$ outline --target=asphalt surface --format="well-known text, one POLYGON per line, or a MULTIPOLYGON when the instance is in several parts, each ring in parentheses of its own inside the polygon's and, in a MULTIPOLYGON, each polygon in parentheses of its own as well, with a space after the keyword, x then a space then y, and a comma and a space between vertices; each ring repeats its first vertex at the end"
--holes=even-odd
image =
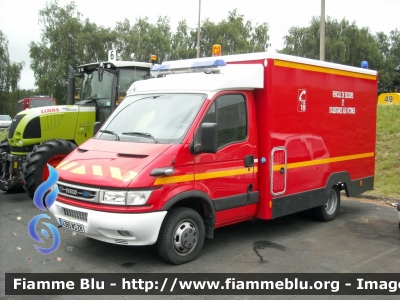
MULTIPOLYGON (((155 246, 132 247, 105 243, 81 236, 60 227, 61 242, 60 247, 54 252, 48 255, 41 255, 33 246, 39 244, 30 238, 27 227, 30 220, 41 212, 24 193, 9 194, 0 190, 0 298, 9 299, 113 299, 118 297, 102 296, 5 296, 4 273, 396 273, 400 272, 400 234, 398 224, 398 214, 395 207, 371 200, 342 198, 340 213, 334 221, 325 223, 317 221, 304 213, 295 214, 274 220, 266 221, 259 220, 245 222, 217 229, 213 239, 206 239, 201 255, 193 262, 178 266, 169 265, 160 259, 155 246)), ((265 296, 241 296, 163 296, 170 299, 265 299, 265 296)), ((308 299, 312 298, 319 299, 332 296, 283 296, 268 296, 272 299, 308 299)), ((161 296, 120 296, 117 298, 158 299, 161 296)), ((48 247, 52 244, 51 236, 44 245, 48 247)), ((347 296, 342 299, 357 298, 359 296, 347 296)), ((57 226, 57 222, 52 218, 51 223, 57 226)), ((363 298, 376 299, 376 297, 365 296, 363 298)))

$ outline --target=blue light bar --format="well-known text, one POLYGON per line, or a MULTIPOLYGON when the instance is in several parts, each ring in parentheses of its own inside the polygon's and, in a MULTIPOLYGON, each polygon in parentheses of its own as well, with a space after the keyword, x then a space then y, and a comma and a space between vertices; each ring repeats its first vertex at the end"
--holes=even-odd
POLYGON ((219 67, 226 66, 225 60, 220 59, 200 60, 195 60, 193 63, 193 60, 185 60, 170 62, 166 64, 158 65, 154 65, 151 70, 151 74, 155 77, 159 75, 164 75, 180 73, 201 72, 211 73, 215 73, 219 72, 219 67))
POLYGON ((214 58, 214 60, 206 61, 199 61, 192 64, 191 68, 200 68, 215 67, 226 66, 226 64, 224 60, 220 59, 215 60, 214 58))

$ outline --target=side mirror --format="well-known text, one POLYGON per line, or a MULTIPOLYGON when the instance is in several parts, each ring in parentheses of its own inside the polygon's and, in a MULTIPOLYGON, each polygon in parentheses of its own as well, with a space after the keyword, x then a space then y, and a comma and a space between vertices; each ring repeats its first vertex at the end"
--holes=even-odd
POLYGON ((94 125, 94 132, 93 130, 94 135, 97 133, 102 125, 102 123, 100 122, 95 122, 94 125))
POLYGON ((103 62, 101 62, 99 63, 98 72, 98 81, 101 82, 102 82, 104 70, 104 66, 103 62))
POLYGON ((216 153, 218 149, 218 127, 217 123, 203 123, 200 128, 201 134, 200 139, 200 143, 198 144, 193 144, 196 143, 196 139, 193 141, 192 146, 192 153, 196 154, 205 153, 216 153))

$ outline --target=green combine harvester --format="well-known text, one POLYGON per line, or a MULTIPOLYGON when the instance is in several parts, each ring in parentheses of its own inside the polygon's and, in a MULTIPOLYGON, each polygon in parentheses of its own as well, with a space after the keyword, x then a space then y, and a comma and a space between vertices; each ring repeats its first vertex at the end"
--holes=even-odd
POLYGON ((47 165, 56 166, 73 150, 94 135, 94 125, 96 121, 102 124, 116 107, 116 102, 122 100, 125 96, 127 91, 133 82, 149 78, 152 63, 145 63, 129 61, 112 61, 106 62, 87 64, 79 66, 77 75, 70 66, 68 85, 68 96, 67 105, 42 107, 23 111, 17 114, 14 118, 9 129, 8 138, 0 143, 0 189, 4 191, 11 191, 22 185, 31 198, 36 189, 49 175, 47 165), (82 77, 82 84, 77 97, 78 102, 74 104, 75 84, 75 77, 82 77))

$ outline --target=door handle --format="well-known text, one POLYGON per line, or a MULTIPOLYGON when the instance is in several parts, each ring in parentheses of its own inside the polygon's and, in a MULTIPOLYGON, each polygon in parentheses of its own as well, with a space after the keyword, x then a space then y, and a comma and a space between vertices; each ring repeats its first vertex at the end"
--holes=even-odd
POLYGON ((252 155, 247 155, 246 157, 245 155, 244 162, 245 167, 253 167, 254 165, 254 156, 252 155))

